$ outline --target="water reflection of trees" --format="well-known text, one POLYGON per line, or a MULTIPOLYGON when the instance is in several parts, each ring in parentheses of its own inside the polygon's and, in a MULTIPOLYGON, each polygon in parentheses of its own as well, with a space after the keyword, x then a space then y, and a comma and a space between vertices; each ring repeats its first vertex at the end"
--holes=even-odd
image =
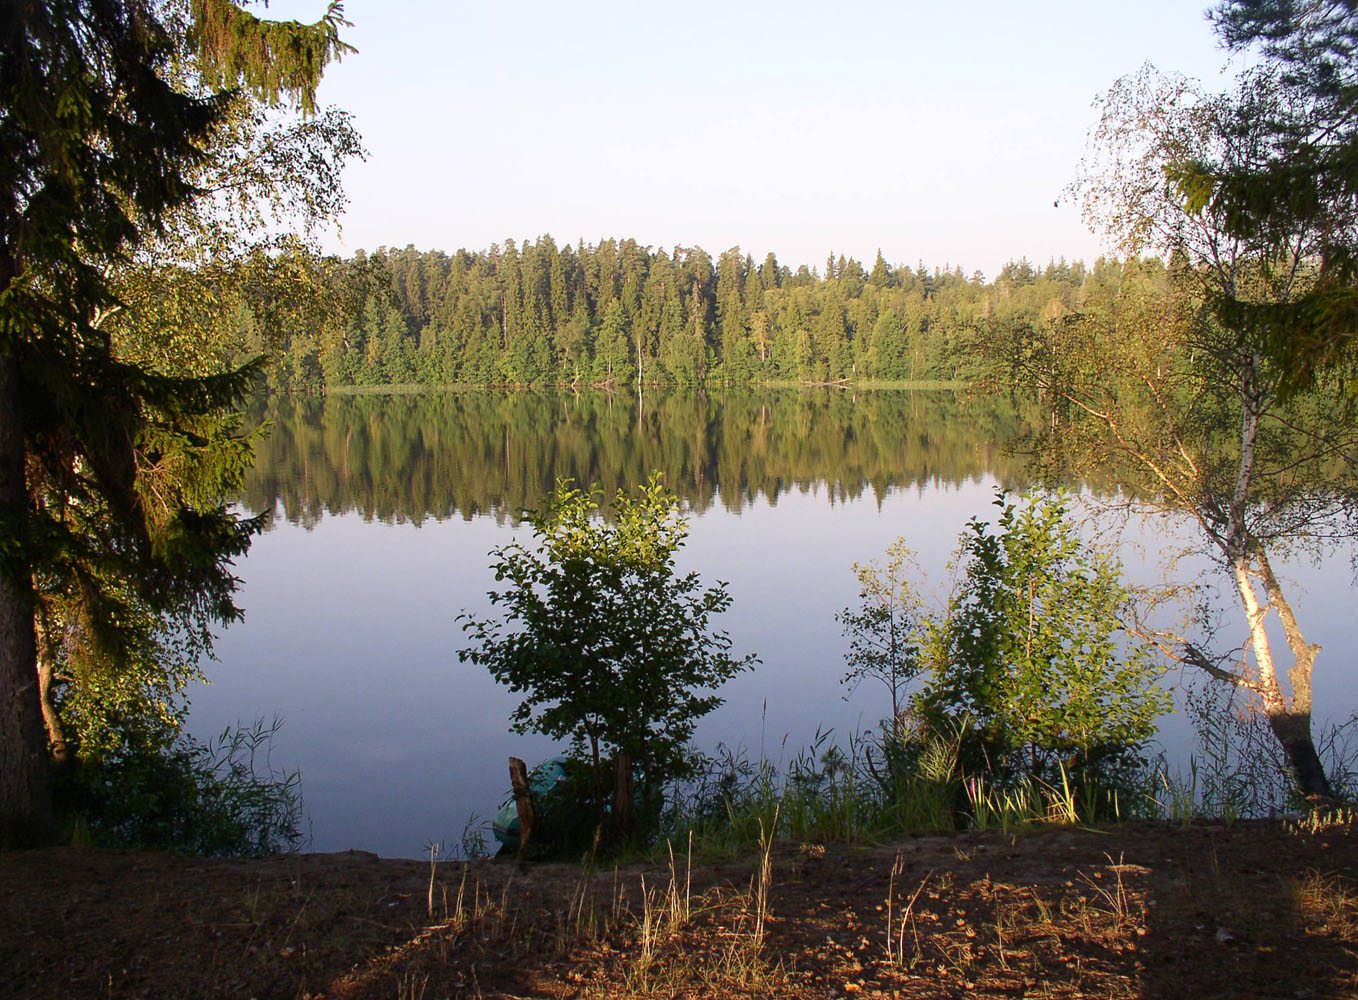
POLYGON ((675 392, 641 400, 624 393, 454 391, 445 393, 278 398, 257 404, 253 417, 271 422, 241 500, 250 510, 274 510, 291 522, 312 525, 325 513, 355 512, 387 522, 488 514, 503 518, 539 504, 560 476, 601 486, 608 495, 661 469, 668 484, 699 512, 717 502, 734 511, 762 497, 773 503, 786 492, 824 486, 834 499, 881 498, 890 490, 910 486, 955 486, 989 473, 1004 483, 1026 483, 1028 458, 1005 449, 1005 443, 1027 437, 1038 409, 1024 401, 944 392, 774 389, 726 394, 675 392))

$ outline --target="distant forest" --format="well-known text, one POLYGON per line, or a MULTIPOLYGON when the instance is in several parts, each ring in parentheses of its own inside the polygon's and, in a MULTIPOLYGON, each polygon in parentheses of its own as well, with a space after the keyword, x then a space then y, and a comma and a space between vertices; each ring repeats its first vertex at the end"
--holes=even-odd
POLYGON ((1008 263, 990 283, 977 273, 891 266, 879 254, 871 267, 843 256, 793 271, 768 254, 761 263, 734 247, 713 260, 703 249, 654 249, 630 239, 562 247, 547 236, 520 245, 511 240, 484 251, 379 250, 347 259, 307 257, 269 265, 273 278, 250 286, 219 317, 222 338, 236 351, 267 351, 278 359, 269 378, 274 389, 313 391, 344 386, 423 385, 576 385, 885 382, 953 382, 973 379, 1069 314, 1094 310, 1118 298, 1131 281, 1145 289, 1163 284, 1166 272, 1160 261, 1097 261, 1092 268, 1060 260, 1039 268, 1024 260, 1008 263))

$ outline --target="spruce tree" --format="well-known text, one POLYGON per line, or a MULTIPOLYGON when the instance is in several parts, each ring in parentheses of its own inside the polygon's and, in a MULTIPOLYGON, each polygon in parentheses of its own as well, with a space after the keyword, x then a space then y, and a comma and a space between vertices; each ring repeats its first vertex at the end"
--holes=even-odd
POLYGON ((168 472, 176 463, 209 460, 198 449, 201 424, 231 406, 255 377, 254 365, 213 378, 173 378, 120 359, 100 321, 118 304, 107 275, 196 193, 191 180, 232 100, 222 89, 241 86, 270 99, 288 98, 309 111, 323 64, 346 50, 335 32, 344 23, 337 3, 317 25, 269 25, 223 0, 196 1, 188 19, 145 0, 52 0, 8 5, 0 20, 0 468, 0 847, 49 841, 54 834, 48 756, 37 678, 35 611, 38 590, 54 575, 98 592, 100 573, 135 591, 135 599, 148 609, 189 600, 224 616, 232 611, 229 559, 244 549, 251 528, 175 482, 168 472), (196 47, 198 73, 214 87, 193 91, 182 85, 179 58, 189 40, 196 47), (153 500, 147 477, 171 489, 153 500))
POLYGON ((1358 327, 1358 88, 1358 2, 1304 3, 1293 0, 1225 0, 1209 13, 1226 48, 1253 51, 1261 57, 1233 99, 1231 133, 1256 137, 1257 144, 1246 163, 1213 153, 1193 158, 1182 157, 1167 166, 1167 177, 1175 183, 1188 213, 1200 219, 1220 220, 1235 239, 1262 245, 1284 258, 1303 242, 1314 248, 1308 263, 1309 288, 1283 303, 1239 289, 1224 290, 1215 297, 1214 308, 1225 327, 1259 331, 1266 354, 1287 376, 1281 387, 1287 395, 1313 386, 1320 372, 1350 366, 1354 359, 1354 332, 1358 327))

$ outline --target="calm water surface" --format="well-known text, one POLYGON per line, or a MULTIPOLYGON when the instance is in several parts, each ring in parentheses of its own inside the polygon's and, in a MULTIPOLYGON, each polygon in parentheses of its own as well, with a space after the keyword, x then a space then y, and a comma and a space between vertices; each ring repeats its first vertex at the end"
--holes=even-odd
MULTIPOLYGON (((949 558, 968 519, 991 516, 996 485, 1021 490, 1028 482, 1024 458, 1007 450, 1037 414, 1016 402, 917 392, 842 393, 789 390, 727 397, 677 394, 640 401, 625 395, 459 393, 410 396, 345 396, 272 404, 257 414, 274 422, 241 502, 250 511, 273 510, 276 518, 239 567, 246 620, 222 634, 209 686, 192 691, 191 730, 205 738, 236 722, 281 716, 285 724, 272 749, 274 766, 301 769, 314 850, 364 849, 395 857, 419 857, 427 842, 457 843, 469 821, 491 817, 505 793, 509 754, 536 761, 558 749, 543 737, 508 734, 506 721, 517 700, 455 654, 464 644, 457 613, 490 614, 488 552, 526 534, 513 514, 541 500, 560 475, 617 489, 660 469, 691 511, 691 535, 679 561, 709 581, 727 581, 734 605, 718 624, 734 638, 734 653, 756 652, 763 663, 721 689, 727 703, 699 724, 698 746, 736 745, 776 761, 789 759, 825 728, 841 736, 872 727, 887 710, 885 689, 866 684, 850 696, 841 683, 845 645, 833 615, 858 597, 850 564, 875 558, 899 535, 917 552, 927 591, 947 592, 949 558)), ((1325 650, 1317 666, 1317 705, 1333 717, 1347 717, 1355 705, 1351 572, 1347 564, 1293 570, 1307 590, 1301 610, 1325 650)), ((1128 566, 1131 574, 1153 579, 1158 536, 1144 532, 1128 566)), ((1186 726, 1168 719, 1163 739, 1173 752, 1186 753, 1186 726)))

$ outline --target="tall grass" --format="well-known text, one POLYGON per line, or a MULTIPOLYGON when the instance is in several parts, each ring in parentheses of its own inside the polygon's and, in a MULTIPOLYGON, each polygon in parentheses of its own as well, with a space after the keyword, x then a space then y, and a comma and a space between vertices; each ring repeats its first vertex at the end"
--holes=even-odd
POLYGON ((306 841, 299 772, 276 769, 270 758, 270 746, 282 723, 276 720, 229 728, 207 744, 181 732, 171 744, 130 746, 106 757, 81 761, 58 775, 57 802, 75 844, 172 851, 204 855, 260 857, 298 849, 306 841))
MULTIPOLYGON (((963 764, 967 727, 939 734, 898 723, 836 741, 834 731, 818 731, 812 742, 784 763, 751 757, 744 749, 724 746, 702 760, 695 779, 670 791, 658 823, 611 853, 650 855, 667 843, 690 843, 690 851, 706 857, 747 855, 766 848, 775 829, 778 841, 802 845, 886 843, 913 832, 1002 832, 1010 835, 1039 827, 1117 823, 1137 819, 1233 821, 1245 817, 1295 815, 1307 811, 1291 781, 1289 768, 1262 722, 1208 706, 1201 708, 1199 745, 1185 772, 1170 770, 1163 757, 1128 768, 1091 774, 1061 766, 1048 779, 998 769, 969 771, 963 764)), ((1324 733, 1318 742, 1331 777, 1346 796, 1352 793, 1358 768, 1358 720, 1324 733)))
POLYGON ((664 838, 694 837, 697 850, 704 853, 741 853, 759 844, 776 819, 780 839, 796 843, 880 843, 907 833, 997 829, 1013 832, 1039 825, 1084 823, 1151 814, 1156 800, 1140 790, 1151 779, 1138 776, 1136 787, 1101 788, 1089 782, 1078 782, 1062 768, 1059 782, 1049 783, 1032 778, 1002 782, 987 774, 966 774, 958 761, 965 730, 947 734, 911 732, 885 727, 874 734, 854 734, 841 744, 823 730, 782 768, 763 758, 753 762, 743 750, 722 747, 706 761, 697 780, 673 794, 661 833, 664 838))
MULTIPOLYGON (((1171 767, 1163 757, 1153 765, 1153 787, 1148 790, 1156 814, 1181 823, 1205 817, 1230 823, 1243 818, 1274 818, 1307 813, 1312 807, 1301 793, 1289 761, 1262 712, 1218 686, 1190 687, 1183 705, 1196 733, 1196 746, 1185 767, 1171 767)), ((1339 800, 1353 801, 1358 793, 1358 714, 1341 723, 1324 726, 1316 735, 1316 749, 1339 800)))
MULTIPOLYGON (((1262 716, 1223 702, 1220 693, 1209 690, 1187 700, 1199 736, 1186 770, 1171 769, 1163 758, 1093 777, 1062 767, 1048 780, 996 770, 970 773, 963 766, 966 724, 954 732, 932 733, 898 723, 839 742, 831 731, 818 731, 814 740, 781 767, 763 757, 752 761, 743 750, 722 747, 706 761, 697 780, 673 793, 661 830, 662 838, 693 836, 696 850, 709 854, 749 853, 778 816, 779 839, 796 843, 881 843, 911 832, 1003 831, 1010 834, 1039 826, 1114 823, 1137 819, 1233 821, 1237 819, 1303 815, 1310 808, 1298 792, 1288 763, 1262 716)), ((1351 801, 1358 790, 1358 718, 1320 731, 1316 746, 1340 798, 1351 801)))

